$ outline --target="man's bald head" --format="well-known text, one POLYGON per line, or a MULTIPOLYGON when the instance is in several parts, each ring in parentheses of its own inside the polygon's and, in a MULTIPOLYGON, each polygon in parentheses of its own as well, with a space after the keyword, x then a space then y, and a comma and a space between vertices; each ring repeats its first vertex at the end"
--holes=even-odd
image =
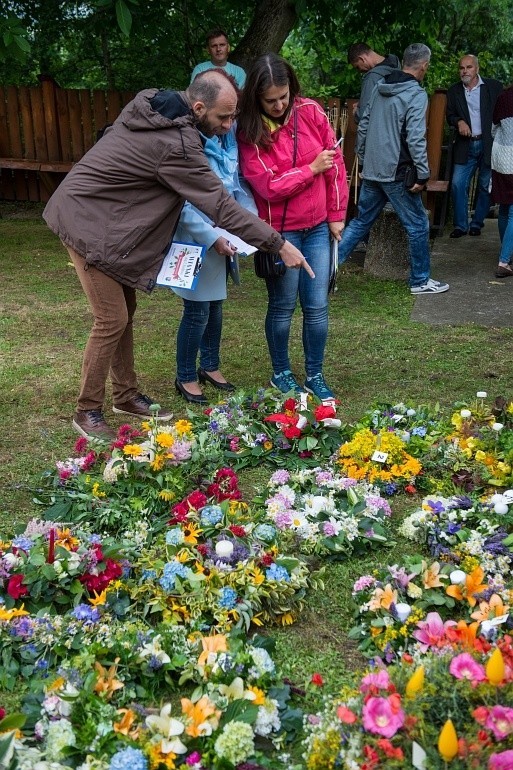
POLYGON ((236 117, 238 100, 238 91, 231 81, 232 79, 222 71, 213 69, 199 74, 193 81, 186 92, 196 119, 199 130, 208 137, 225 134, 229 131, 236 117))

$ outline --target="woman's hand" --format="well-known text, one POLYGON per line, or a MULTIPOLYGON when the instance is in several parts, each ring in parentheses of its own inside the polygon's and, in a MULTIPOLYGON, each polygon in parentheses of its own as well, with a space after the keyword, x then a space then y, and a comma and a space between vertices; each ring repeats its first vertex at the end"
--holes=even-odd
POLYGON ((328 226, 331 234, 337 241, 341 240, 343 231, 345 226, 345 222, 328 222, 328 226))
POLYGON ((218 254, 227 256, 231 257, 236 253, 237 249, 224 237, 220 237, 214 242, 213 247, 218 254))
POLYGON ((309 164, 312 171, 314 175, 320 174, 333 167, 334 163, 335 150, 323 150, 311 164, 309 164))

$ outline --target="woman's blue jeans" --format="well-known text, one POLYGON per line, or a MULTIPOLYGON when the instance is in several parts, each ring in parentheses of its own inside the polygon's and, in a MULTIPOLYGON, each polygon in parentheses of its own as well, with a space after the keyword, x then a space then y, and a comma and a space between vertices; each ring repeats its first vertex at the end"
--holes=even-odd
POLYGON ((305 357, 305 368, 307 377, 311 377, 322 371, 328 328, 328 297, 330 250, 330 238, 328 224, 324 222, 310 229, 283 232, 283 236, 301 251, 315 274, 315 278, 311 279, 304 269, 287 269, 284 276, 273 279, 266 279, 268 295, 268 305, 265 324, 267 342, 274 372, 278 373, 291 369, 288 349, 291 323, 298 296, 303 314, 302 338, 305 357))
POLYGON ((513 251, 513 204, 500 204, 499 207, 498 226, 501 243, 501 250, 499 258, 500 263, 510 264, 512 259, 513 251))
POLYGON ((219 369, 220 360, 219 354, 222 326, 222 308, 223 300, 201 301, 193 301, 183 298, 183 313, 177 336, 177 378, 179 382, 192 382, 197 380, 197 363, 198 351, 200 355, 200 367, 208 371, 214 371, 219 369))

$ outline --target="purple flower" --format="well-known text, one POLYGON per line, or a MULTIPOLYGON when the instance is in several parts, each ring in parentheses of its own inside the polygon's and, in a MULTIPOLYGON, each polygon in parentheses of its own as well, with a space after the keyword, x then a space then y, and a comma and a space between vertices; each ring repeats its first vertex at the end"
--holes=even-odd
POLYGON ((273 473, 270 479, 270 483, 277 485, 286 484, 290 478, 290 474, 287 470, 279 469, 273 473))
POLYGON ((275 521, 277 527, 282 530, 289 528, 292 524, 293 520, 293 514, 289 511, 282 511, 277 514, 275 521))
POLYGON ((101 618, 101 614, 98 608, 94 607, 84 604, 80 604, 72 611, 71 615, 78 620, 83 621, 87 623, 93 623, 97 622, 101 618))

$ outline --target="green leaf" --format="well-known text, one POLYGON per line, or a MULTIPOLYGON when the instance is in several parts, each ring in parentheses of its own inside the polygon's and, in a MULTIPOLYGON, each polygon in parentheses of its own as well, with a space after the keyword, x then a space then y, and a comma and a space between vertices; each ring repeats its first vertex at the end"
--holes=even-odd
POLYGON ((118 24, 123 34, 127 37, 129 37, 132 23, 132 15, 129 9, 124 0, 116 0, 116 15, 118 24))

